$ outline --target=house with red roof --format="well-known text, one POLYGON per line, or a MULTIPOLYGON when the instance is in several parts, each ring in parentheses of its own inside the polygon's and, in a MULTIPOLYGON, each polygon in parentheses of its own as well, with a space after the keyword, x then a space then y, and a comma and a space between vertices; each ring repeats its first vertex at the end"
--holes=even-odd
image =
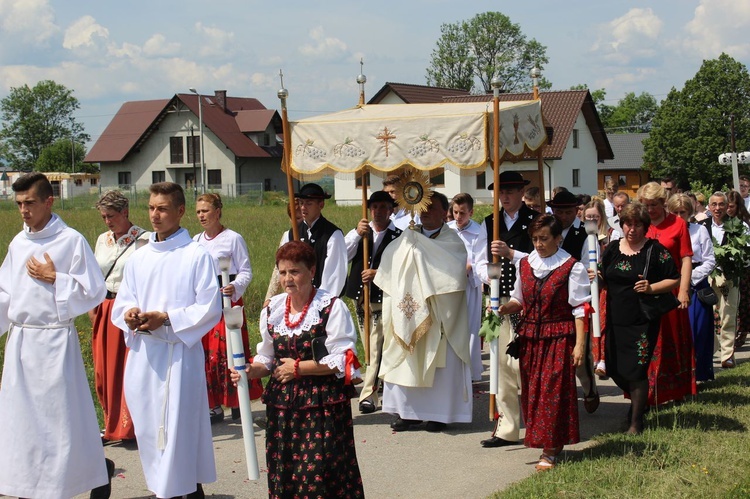
MULTIPOLYGON (((545 91, 539 94, 548 142, 543 149, 545 198, 550 199, 549 193, 552 187, 564 186, 574 193, 596 194, 600 189, 597 181, 599 169, 605 160, 612 160, 614 155, 604 130, 593 100, 588 90, 545 91)), ((491 107, 492 94, 471 95, 468 91, 399 83, 386 83, 370 100, 367 104, 397 104, 469 102, 489 102, 491 107)), ((450 171, 437 170, 431 172, 431 181, 437 190, 449 197, 461 192, 467 192, 480 202, 491 202, 492 194, 486 187, 492 182, 492 169, 489 163, 487 169, 477 175, 461 176, 450 171)), ((348 204, 361 203, 361 179, 336 179, 335 190, 337 202, 348 204)), ((517 171, 532 182, 530 186, 540 186, 537 157, 534 153, 516 163, 503 163, 500 169, 517 171)), ((531 93, 500 93, 500 101, 514 101, 529 100, 533 98, 531 93)), ((371 180, 371 189, 381 189, 381 184, 373 173, 371 180)))
POLYGON ((262 183, 263 190, 283 190, 287 184, 281 166, 282 148, 280 138, 282 123, 277 111, 265 108, 257 99, 227 96, 226 90, 216 90, 214 95, 178 94, 169 99, 125 102, 121 107, 87 155, 84 162, 100 164, 102 188, 113 187, 147 189, 152 183, 164 181, 177 182, 188 190, 202 191, 201 166, 205 160, 207 188, 229 196, 240 195, 262 183), (199 118, 202 114, 204 152, 201 147, 199 118))

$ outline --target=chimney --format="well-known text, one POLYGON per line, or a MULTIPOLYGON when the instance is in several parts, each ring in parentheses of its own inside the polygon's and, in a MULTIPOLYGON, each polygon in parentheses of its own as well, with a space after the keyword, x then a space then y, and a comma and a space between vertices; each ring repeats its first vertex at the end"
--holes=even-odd
POLYGON ((226 97, 227 91, 225 90, 215 90, 215 98, 216 102, 218 105, 222 110, 222 111, 226 112, 227 108, 226 103, 226 97))

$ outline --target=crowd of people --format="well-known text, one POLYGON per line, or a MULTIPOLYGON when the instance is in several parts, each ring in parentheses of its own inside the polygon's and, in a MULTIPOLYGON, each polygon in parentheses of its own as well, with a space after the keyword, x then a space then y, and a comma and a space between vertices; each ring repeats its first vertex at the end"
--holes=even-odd
POLYGON ((94 250, 53 212, 52 186, 42 173, 25 174, 12 185, 24 226, 9 247, 0 271, 0 328, 8 333, 0 401, 0 445, 19 452, 0 454, 0 494, 22 497, 70 497, 91 490, 91 498, 109 498, 115 464, 104 456, 102 442, 136 440, 148 488, 159 498, 204 498, 202 484, 217 480, 210 424, 223 420, 225 407, 239 420, 238 373, 227 364, 232 350, 245 352, 251 397, 264 402, 269 497, 362 497, 364 490, 356 454, 351 400, 357 398, 361 415, 382 411, 394 415, 391 430, 439 432, 472 420, 473 393, 484 375, 482 328, 490 313, 485 301, 495 264, 499 265, 499 305, 492 328, 498 339, 495 426, 482 448, 518 445, 523 421, 525 446, 542 449, 536 470, 554 469, 564 446, 580 441, 577 378, 586 412, 595 413, 600 402, 596 379, 611 378, 630 400, 626 432, 642 433, 647 408, 695 396, 697 383, 712 380, 715 352, 723 369, 735 367, 734 350, 743 344, 750 329, 750 258, 727 256, 714 248, 743 245, 750 232, 750 179, 741 176, 740 190, 704 195, 678 191, 671 179, 641 185, 633 200, 609 180, 602 196, 576 195, 559 186, 544 207, 538 191, 520 173, 505 171, 499 177, 500 220, 475 221, 472 195, 431 192, 426 209, 414 217, 396 205, 399 176, 387 177, 383 190, 372 192, 367 203, 370 216, 346 233, 322 215, 328 195, 318 184, 305 184, 295 195, 295 212, 287 211, 295 230, 284 231, 276 254, 274 271, 259 320, 261 339, 253 354, 244 320, 241 345, 228 345, 222 307, 238 305, 253 276, 247 244, 241 235, 222 224, 222 197, 205 193, 196 201, 196 216, 203 230, 192 238, 180 224, 187 208, 180 185, 164 182, 150 186, 150 232, 130 222, 128 198, 116 191, 106 192, 95 205, 108 230, 98 237, 94 250), (103 412, 103 430, 97 423, 73 319, 87 311, 91 320, 95 391, 103 412), (355 354, 358 338, 369 344, 365 370, 355 354), (598 285, 598 311, 591 308, 592 281, 598 285), (599 314, 599 331, 593 331, 591 314, 599 314), (354 302, 354 320, 343 296, 354 302), (19 410, 35 418, 15 418, 19 410))

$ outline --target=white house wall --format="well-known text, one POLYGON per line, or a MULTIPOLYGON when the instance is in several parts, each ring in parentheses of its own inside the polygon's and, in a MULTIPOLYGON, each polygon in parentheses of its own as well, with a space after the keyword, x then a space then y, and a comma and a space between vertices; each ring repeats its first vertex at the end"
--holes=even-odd
MULTIPOLYGON (((586 194, 593 195, 598 192, 597 185, 598 172, 597 153, 593 137, 582 113, 579 111, 574 128, 579 130, 579 148, 573 148, 573 133, 570 135, 562 158, 555 161, 552 170, 552 179, 551 186, 545 186, 548 190, 550 187, 563 186, 576 194, 586 194), (580 169, 579 186, 572 186, 573 169, 580 169)), ((545 165, 545 182, 549 171, 545 165)))
MULTIPOLYGON (((152 172, 157 171, 165 171, 165 180, 175 182, 185 186, 185 173, 193 174, 193 163, 170 164, 170 137, 183 136, 183 158, 187 160, 187 143, 191 135, 190 126, 194 126, 193 135, 199 138, 199 121, 190 111, 181 111, 168 114, 142 145, 140 151, 131 152, 122 163, 102 163, 101 173, 103 186, 114 186, 118 184, 118 172, 131 171, 131 184, 145 188, 152 184, 152 172)), ((235 183, 234 155, 208 128, 204 126, 204 141, 206 170, 221 169, 222 184, 226 185, 235 183)), ((201 163, 196 161, 197 176, 200 180, 201 163)))

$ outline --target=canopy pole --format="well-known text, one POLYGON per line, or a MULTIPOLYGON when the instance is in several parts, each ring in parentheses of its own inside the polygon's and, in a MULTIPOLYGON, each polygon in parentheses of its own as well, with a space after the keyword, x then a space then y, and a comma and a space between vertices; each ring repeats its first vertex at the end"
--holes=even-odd
MULTIPOLYGON (((493 241, 499 240, 500 226, 499 196, 500 186, 500 156, 499 133, 500 120, 499 99, 499 92, 500 82, 493 79, 493 172, 493 241)), ((496 338, 490 341, 491 372, 490 373, 490 388, 495 387, 495 390, 490 389, 489 402, 489 420, 494 422, 496 413, 496 394, 498 382, 498 339, 496 338)), ((492 263, 499 263, 499 256, 492 254, 492 263)), ((499 281, 493 287, 499 289, 499 281)), ((499 297, 498 301, 497 305, 499 306, 499 297)))
MULTIPOLYGON (((544 144, 541 145, 537 151, 538 173, 540 185, 539 184, 541 208, 546 207, 545 192, 544 174, 543 167, 544 167, 543 152, 544 144)), ((533 100, 540 100, 538 81, 541 76, 541 70, 535 66, 531 71, 531 75, 533 87, 533 100)))
POLYGON ((289 200, 289 211, 292 221, 292 240, 299 240, 299 233, 295 215, 296 211, 293 181, 291 174, 291 137, 287 113, 287 105, 286 100, 288 96, 288 90, 283 87, 283 73, 280 69, 281 88, 278 90, 277 95, 281 102, 282 116, 283 150, 282 162, 286 175, 289 200))
MULTIPOLYGON (((365 359, 365 364, 369 366, 370 362, 370 319, 371 315, 370 304, 370 283, 363 283, 363 309, 364 313, 363 326, 363 344, 365 359)), ((368 220, 368 215, 367 202, 368 198, 367 191, 367 167, 362 172, 362 218, 368 220)), ((369 270, 369 234, 367 233, 362 237, 363 251, 363 271, 369 270)))

